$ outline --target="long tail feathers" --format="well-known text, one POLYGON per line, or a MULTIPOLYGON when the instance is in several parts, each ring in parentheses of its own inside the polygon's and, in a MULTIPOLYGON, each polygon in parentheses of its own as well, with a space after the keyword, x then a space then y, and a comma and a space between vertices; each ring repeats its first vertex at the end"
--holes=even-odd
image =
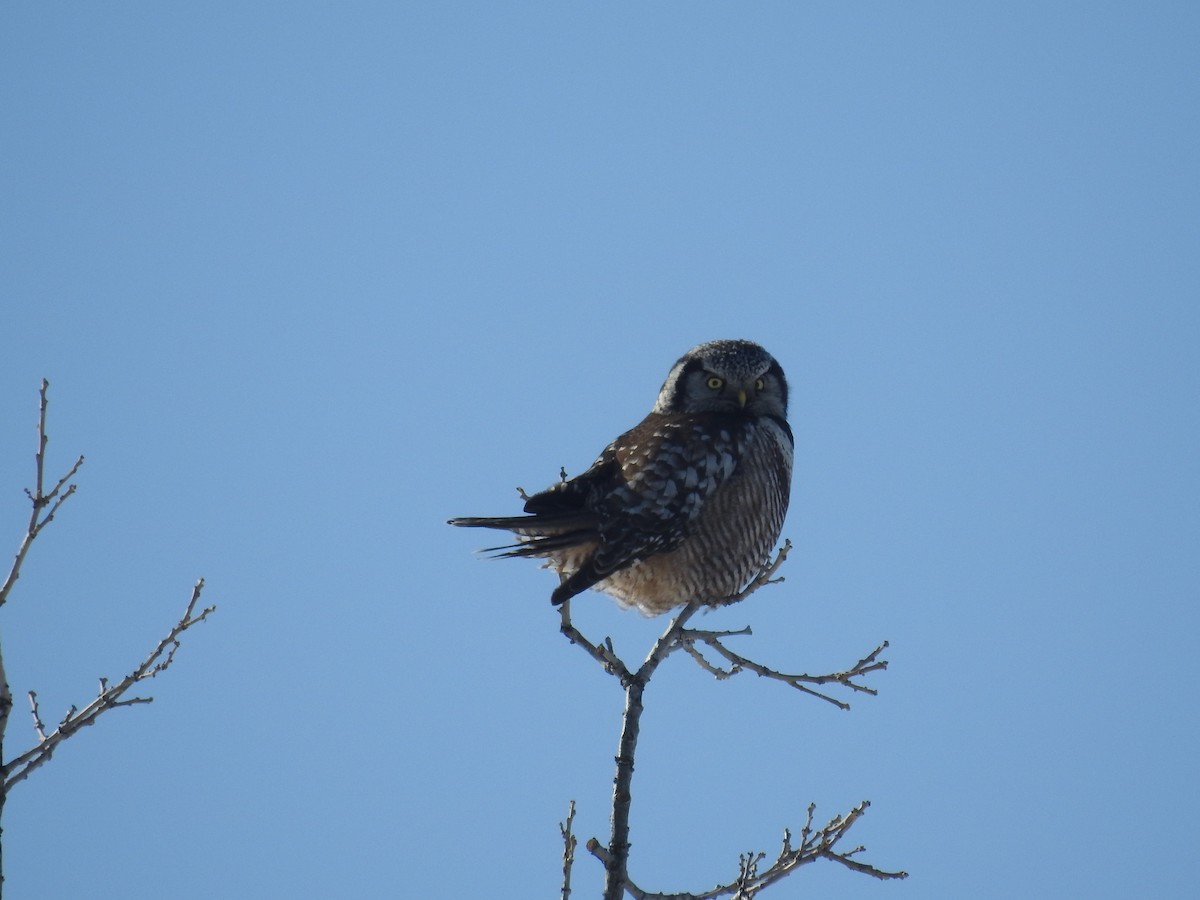
POLYGON ((521 527, 521 522, 526 522, 533 517, 523 516, 513 516, 511 517, 457 517, 448 520, 448 524, 463 527, 485 527, 509 530, 514 530, 521 527))
POLYGON ((498 558, 524 557, 529 558, 545 557, 559 551, 597 540, 593 517, 576 514, 557 515, 536 515, 505 517, 461 517, 448 520, 448 524, 463 527, 485 527, 511 531, 523 539, 515 544, 484 548, 479 552, 494 554, 498 558))

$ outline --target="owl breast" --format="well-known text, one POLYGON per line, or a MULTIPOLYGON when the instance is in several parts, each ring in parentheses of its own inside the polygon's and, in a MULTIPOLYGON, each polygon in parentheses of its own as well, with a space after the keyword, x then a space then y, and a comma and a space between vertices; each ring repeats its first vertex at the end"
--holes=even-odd
MULTIPOLYGON (((677 479, 661 478, 656 490, 670 494, 693 491, 683 538, 670 551, 653 553, 597 583, 594 587, 615 597, 622 606, 637 608, 646 615, 658 615, 695 600, 708 605, 722 605, 735 595, 759 571, 775 547, 788 506, 792 465, 792 440, 772 419, 751 419, 729 438, 735 446, 726 447, 718 438, 711 447, 708 469, 719 473, 725 465, 733 469, 709 495, 702 492, 705 467, 682 471, 677 479)), ((585 556, 572 554, 551 564, 567 576, 585 556)))

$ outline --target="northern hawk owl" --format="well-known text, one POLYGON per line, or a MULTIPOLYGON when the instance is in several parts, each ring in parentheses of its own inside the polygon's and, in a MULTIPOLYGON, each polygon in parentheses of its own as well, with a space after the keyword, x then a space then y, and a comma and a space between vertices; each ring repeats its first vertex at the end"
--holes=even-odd
POLYGON ((647 418, 609 444, 587 471, 527 498, 524 516, 455 518, 452 525, 506 529, 520 538, 516 545, 493 548, 502 556, 541 558, 562 577, 550 600, 557 605, 591 587, 603 591, 648 615, 658 615, 695 600, 716 607, 731 600, 764 565, 779 535, 788 504, 793 455, 793 436, 786 419, 788 386, 779 363, 760 345, 746 340, 717 340, 694 347, 673 365, 647 418))

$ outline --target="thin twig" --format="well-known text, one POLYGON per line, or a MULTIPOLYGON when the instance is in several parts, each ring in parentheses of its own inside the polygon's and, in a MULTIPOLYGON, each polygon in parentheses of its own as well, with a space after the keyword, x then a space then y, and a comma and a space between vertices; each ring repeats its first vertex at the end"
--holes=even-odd
POLYGON ((571 618, 571 600, 567 599, 560 606, 560 631, 571 643, 580 647, 602 665, 605 671, 616 676, 624 685, 632 676, 624 663, 613 651, 610 638, 603 645, 592 644, 573 624, 571 618))
POLYGON ((563 878, 561 894, 561 900, 568 900, 571 890, 571 876, 577 840, 573 832, 573 823, 575 815, 575 800, 570 800, 568 815, 565 822, 560 824, 560 832, 564 842, 563 859, 563 878))
POLYGON ((31 689, 28 693, 35 731, 40 741, 46 741, 45 726, 40 716, 40 711, 37 699, 37 693, 31 689))
MULTIPOLYGON (((877 658, 888 645, 886 641, 848 670, 827 675, 784 674, 729 650, 722 642, 728 638, 751 635, 750 627, 734 630, 689 629, 686 625, 702 606, 694 602, 680 609, 635 672, 614 653, 611 638, 594 644, 571 623, 569 601, 561 605, 561 632, 619 680, 625 692, 625 704, 614 779, 610 841, 606 847, 593 837, 586 844, 587 850, 605 866, 604 900, 620 900, 627 893, 636 900, 714 900, 725 896, 746 900, 800 866, 824 857, 851 868, 881 878, 905 878, 905 873, 885 872, 851 858, 860 848, 845 852, 836 851, 838 842, 867 807, 866 802, 819 830, 813 830, 812 819, 815 807, 810 804, 799 847, 792 847, 792 832, 785 830, 779 857, 765 870, 759 869, 767 854, 751 852, 740 855, 738 875, 734 881, 700 894, 683 893, 665 894, 646 892, 628 877, 629 831, 632 777, 645 687, 660 664, 676 650, 683 650, 704 669, 718 678, 727 678, 742 671, 752 671, 844 708, 849 704, 813 689, 810 685, 836 684, 873 695, 877 691, 853 680, 887 667, 887 662, 877 658), (696 645, 708 646, 731 664, 727 670, 711 663, 696 645)), ((739 602, 765 586, 784 580, 775 576, 792 546, 787 540, 773 559, 765 561, 760 573, 726 603, 739 602)), ((564 891, 569 891, 569 873, 564 862, 564 891)), ((568 839, 566 826, 562 826, 565 843, 568 839)))
POLYGON ((42 379, 40 390, 38 433, 38 446, 35 456, 35 488, 24 491, 32 503, 30 518, 24 535, 9 572, 0 588, 0 606, 4 605, 13 586, 20 576, 21 567, 32 544, 39 534, 53 519, 59 508, 76 491, 76 485, 67 483, 78 471, 84 462, 84 458, 81 454, 73 465, 48 493, 44 492, 45 452, 49 438, 46 429, 49 381, 42 379))
POLYGON ((35 691, 30 693, 32 711, 39 740, 35 746, 7 762, 2 768, 4 791, 27 778, 29 774, 47 762, 62 743, 85 727, 93 724, 104 713, 115 708, 153 702, 153 697, 123 697, 127 691, 140 682, 157 676, 170 665, 179 646, 179 638, 187 630, 206 619, 217 608, 213 604, 197 612, 196 608, 204 587, 204 579, 199 579, 194 587, 183 615, 143 661, 130 673, 114 684, 102 678, 99 692, 95 698, 81 709, 72 705, 55 729, 47 733, 41 720, 35 691))
POLYGON ((734 652, 725 646, 717 633, 685 630, 681 637, 685 649, 700 666, 719 679, 726 679, 743 671, 750 671, 760 676, 784 683, 802 692, 826 701, 842 709, 850 709, 849 703, 812 689, 808 685, 838 684, 850 690, 875 696, 879 691, 853 680, 876 671, 887 670, 888 662, 877 658, 890 645, 886 640, 851 667, 844 671, 820 675, 782 673, 734 652), (722 669, 709 663, 693 645, 698 641, 710 647, 732 664, 729 669, 722 669))
MULTIPOLYGON (((905 871, 888 871, 851 859, 852 855, 862 851, 862 846, 846 851, 838 851, 838 846, 854 823, 863 815, 870 804, 864 801, 848 813, 834 818, 822 829, 814 830, 812 824, 816 805, 809 804, 806 822, 801 831, 799 846, 793 847, 791 831, 785 829, 782 846, 774 861, 764 871, 759 865, 768 858, 765 852, 749 852, 739 856, 738 875, 734 880, 701 892, 656 892, 645 890, 628 879, 624 889, 635 900, 716 900, 723 897, 731 897, 735 900, 752 897, 767 887, 781 880, 802 866, 824 859, 835 862, 861 873, 884 880, 902 879, 908 877, 905 871)), ((589 844, 587 849, 603 863, 608 864, 609 854, 603 848, 589 844)))
MULTIPOLYGON (((172 663, 182 633, 211 614, 216 607, 211 606, 197 613, 196 608, 203 586, 202 578, 195 586, 184 614, 146 660, 116 685, 110 685, 106 679, 100 678, 98 695, 81 710, 72 705, 53 731, 48 731, 42 718, 37 693, 29 690, 28 695, 37 745, 0 766, 0 814, 3 810, 10 789, 50 759, 59 745, 82 728, 94 723, 99 716, 111 709, 152 702, 150 697, 124 697, 125 692, 139 681, 156 676, 172 663)), ((25 491, 31 505, 29 520, 7 576, 0 585, 0 606, 4 605, 18 579, 32 544, 55 517, 60 508, 77 490, 72 480, 85 462, 81 454, 63 476, 47 492, 46 485, 47 414, 49 381, 43 379, 39 390, 38 442, 35 454, 35 480, 33 488, 25 491)), ((0 763, 5 759, 4 741, 13 703, 11 691, 0 654, 0 763)), ((0 888, 3 884, 3 866, 0 858, 0 888)))
POLYGON ((769 584, 783 583, 784 577, 774 578, 775 574, 784 563, 792 547, 790 540, 786 538, 774 559, 765 561, 764 566, 751 582, 738 593, 726 601, 726 605, 742 601, 761 588, 769 584))

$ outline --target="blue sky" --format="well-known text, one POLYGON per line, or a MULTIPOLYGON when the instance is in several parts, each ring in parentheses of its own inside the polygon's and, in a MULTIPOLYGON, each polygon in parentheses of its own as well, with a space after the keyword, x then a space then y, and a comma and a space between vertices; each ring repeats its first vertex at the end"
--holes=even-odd
MULTIPOLYGON (((754 627, 741 650, 785 670, 843 667, 886 638, 892 666, 848 714, 757 680, 716 683, 685 659, 672 659, 650 686, 634 790, 632 875, 648 889, 700 890, 733 877, 740 851, 775 848, 783 826, 873 801, 854 834, 875 864, 913 873, 891 885, 817 866, 770 890, 770 897, 947 898, 1190 896, 1195 881, 1181 860, 1198 841, 1195 635, 1200 628, 1200 176, 1200 15, 1192 4, 210 4, 8 5, 0 16, 0 536, 15 551, 27 513, 39 379, 51 379, 52 467, 86 453, 79 492, 39 542, 0 621, 7 672, 18 701, 35 688, 48 719, 137 663, 177 617, 200 574, 218 614, 189 636, 151 706, 113 712, 12 793, 4 817, 6 885, 13 897, 557 896, 560 820, 575 799, 579 837, 604 836, 621 701, 616 685, 558 634, 547 571, 471 558, 480 536, 444 526, 447 516, 514 512, 517 484, 532 490, 585 467, 608 440, 643 417, 672 361, 692 344, 723 336, 761 340, 790 376, 797 459, 785 583, 705 620, 714 627, 754 627)), ((639 655, 662 627, 591 593, 575 605, 583 630, 639 655)), ((600 867, 581 853, 575 895, 597 896, 600 867)), ((5 747, 25 747, 33 733, 19 702, 5 747)))

